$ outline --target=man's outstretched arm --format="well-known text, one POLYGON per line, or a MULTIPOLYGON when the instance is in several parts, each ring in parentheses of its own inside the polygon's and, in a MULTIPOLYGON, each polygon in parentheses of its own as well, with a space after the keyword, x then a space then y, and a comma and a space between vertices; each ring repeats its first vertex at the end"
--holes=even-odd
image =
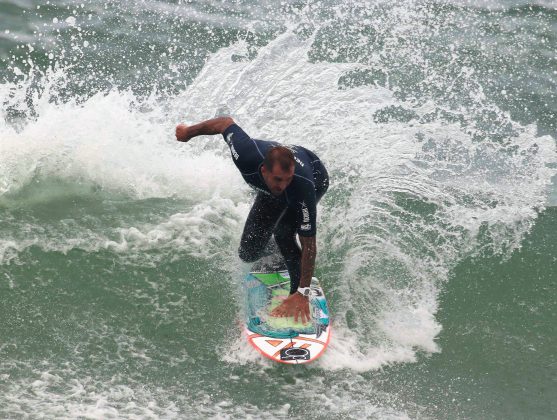
POLYGON ((190 126, 183 124, 176 125, 176 137, 178 141, 185 142, 189 141, 192 138, 201 135, 208 135, 221 134, 231 125, 235 123, 231 117, 218 117, 190 126))

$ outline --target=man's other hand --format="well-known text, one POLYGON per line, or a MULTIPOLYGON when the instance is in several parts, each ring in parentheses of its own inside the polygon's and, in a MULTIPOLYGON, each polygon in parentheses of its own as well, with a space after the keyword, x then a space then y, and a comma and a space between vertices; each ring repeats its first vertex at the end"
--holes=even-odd
POLYGON ((192 137, 189 134, 188 126, 184 124, 180 124, 176 126, 176 130, 175 132, 176 138, 178 141, 185 142, 189 141, 192 137))
POLYGON ((278 306, 271 312, 271 316, 284 317, 294 316, 296 323, 300 318, 303 324, 310 320, 309 299, 303 296, 297 292, 287 297, 279 306, 278 306))

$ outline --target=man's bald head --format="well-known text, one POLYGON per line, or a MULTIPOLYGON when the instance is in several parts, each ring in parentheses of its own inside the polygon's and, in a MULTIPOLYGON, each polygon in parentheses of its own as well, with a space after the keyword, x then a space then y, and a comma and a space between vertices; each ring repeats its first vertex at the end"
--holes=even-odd
POLYGON ((276 146, 269 149, 266 154, 263 163, 267 171, 271 172, 276 164, 278 165, 281 171, 290 172, 295 164, 293 152, 289 148, 282 146, 276 146))

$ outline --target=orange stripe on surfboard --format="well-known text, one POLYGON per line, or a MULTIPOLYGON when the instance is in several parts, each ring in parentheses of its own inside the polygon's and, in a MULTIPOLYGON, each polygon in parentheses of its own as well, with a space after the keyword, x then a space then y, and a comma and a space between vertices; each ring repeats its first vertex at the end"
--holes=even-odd
POLYGON ((298 336, 291 339, 294 340, 313 342, 318 343, 325 346, 327 343, 324 342, 319 340, 306 337, 298 336))
POLYGON ((273 357, 275 358, 279 355, 282 350, 290 348, 294 346, 294 344, 295 343, 291 342, 290 343, 283 347, 274 354, 273 357))
POLYGON ((274 347, 276 347, 282 343, 284 341, 280 340, 265 340, 267 343, 274 347))

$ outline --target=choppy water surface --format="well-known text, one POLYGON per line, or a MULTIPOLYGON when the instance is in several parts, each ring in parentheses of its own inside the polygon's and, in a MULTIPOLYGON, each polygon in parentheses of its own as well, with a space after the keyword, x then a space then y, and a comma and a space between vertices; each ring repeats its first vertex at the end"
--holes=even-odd
POLYGON ((470 1, 250 2, 86 2, 2 0, 0 8, 0 315, 0 414, 5 417, 232 418, 554 418, 557 370, 556 213, 557 11, 551 1, 470 1), (313 365, 295 368, 271 364, 247 346, 239 331, 241 266, 235 253, 253 196, 235 169, 224 143, 217 138, 198 138, 185 145, 173 141, 175 123, 192 122, 228 113, 252 136, 303 145, 317 152, 330 170, 332 185, 319 206, 317 274, 329 296, 334 318, 332 342, 326 354, 313 365))

